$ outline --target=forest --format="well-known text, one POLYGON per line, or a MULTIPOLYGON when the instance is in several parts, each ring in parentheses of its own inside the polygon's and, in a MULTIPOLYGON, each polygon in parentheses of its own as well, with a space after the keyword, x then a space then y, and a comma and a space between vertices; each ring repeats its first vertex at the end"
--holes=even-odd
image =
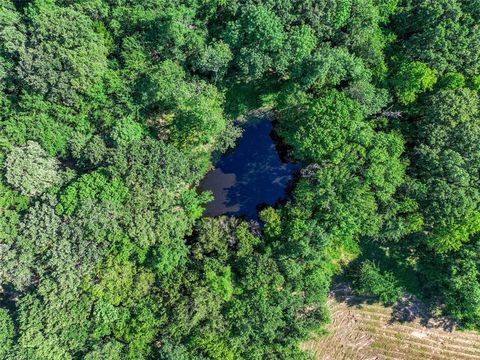
POLYGON ((415 294, 434 311, 456 318, 463 328, 480 330, 480 0, 0 0, 0 360, 102 360, 311 359, 298 344, 321 334, 330 317, 326 302, 332 281, 349 281, 357 293, 370 296, 385 304, 394 304, 404 293, 415 294), (275 132, 302 167, 286 202, 260 210, 258 222, 234 216, 202 217, 213 194, 196 189, 219 155, 233 148, 242 132, 237 120, 259 107, 273 109, 275 132))

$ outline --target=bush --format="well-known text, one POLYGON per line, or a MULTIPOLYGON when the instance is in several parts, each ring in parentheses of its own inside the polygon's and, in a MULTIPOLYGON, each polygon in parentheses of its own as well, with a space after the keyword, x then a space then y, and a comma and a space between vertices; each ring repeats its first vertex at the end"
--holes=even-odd
POLYGON ((356 285, 358 294, 376 297, 382 304, 392 304, 399 300, 402 294, 402 291, 397 281, 391 272, 382 272, 376 264, 368 260, 361 264, 359 275, 356 285))

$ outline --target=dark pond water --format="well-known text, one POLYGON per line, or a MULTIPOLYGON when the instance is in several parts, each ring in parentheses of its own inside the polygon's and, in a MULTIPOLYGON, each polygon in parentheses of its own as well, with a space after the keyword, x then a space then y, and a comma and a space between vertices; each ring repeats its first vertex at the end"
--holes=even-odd
POLYGON ((258 219, 257 206, 267 204, 272 205, 285 196, 287 186, 292 178, 293 173, 300 169, 300 165, 282 161, 271 135, 273 123, 266 118, 252 124, 245 125, 243 135, 238 142, 237 147, 223 156, 216 165, 215 169, 209 172, 200 184, 200 190, 210 190, 216 198, 206 206, 205 216, 216 216, 224 214, 242 216, 251 219, 258 219))

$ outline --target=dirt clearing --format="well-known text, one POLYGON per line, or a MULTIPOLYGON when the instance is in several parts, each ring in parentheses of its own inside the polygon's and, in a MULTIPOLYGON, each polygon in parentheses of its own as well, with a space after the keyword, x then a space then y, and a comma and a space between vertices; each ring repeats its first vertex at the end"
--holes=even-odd
POLYGON ((445 318, 432 318, 421 303, 412 299, 406 299, 398 306, 389 308, 378 304, 368 303, 364 299, 352 296, 347 289, 343 288, 333 291, 329 300, 329 305, 332 315, 332 323, 327 327, 328 335, 305 343, 301 347, 312 352, 318 360, 358 360, 391 359, 410 360, 433 359, 470 360, 480 359, 480 335, 474 332, 462 331, 457 330, 453 322, 445 318))

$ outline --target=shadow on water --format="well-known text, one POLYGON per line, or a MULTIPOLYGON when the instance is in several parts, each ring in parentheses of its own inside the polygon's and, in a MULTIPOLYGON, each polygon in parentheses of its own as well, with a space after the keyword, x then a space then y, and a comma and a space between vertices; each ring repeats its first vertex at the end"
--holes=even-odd
POLYGON ((294 173, 300 169, 300 164, 284 162, 280 157, 271 134, 273 124, 265 117, 264 120, 244 125, 244 132, 235 149, 222 157, 216 165, 215 169, 208 173, 199 186, 201 191, 210 190, 216 198, 206 206, 205 216, 216 216, 224 214, 242 216, 251 219, 258 219, 257 208, 261 205, 273 205, 279 200, 285 197, 287 187, 292 179, 294 173))

